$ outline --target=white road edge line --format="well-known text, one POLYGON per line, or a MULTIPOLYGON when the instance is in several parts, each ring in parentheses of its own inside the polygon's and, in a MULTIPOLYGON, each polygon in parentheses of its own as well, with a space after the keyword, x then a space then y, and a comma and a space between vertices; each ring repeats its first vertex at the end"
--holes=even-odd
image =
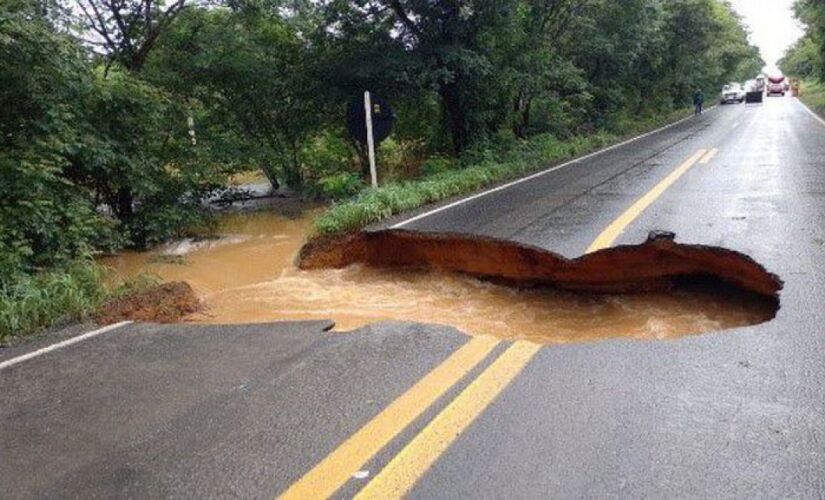
MULTIPOLYGON (((561 164, 502 185, 461 199, 454 202, 423 213, 392 225, 389 229, 396 229, 408 224, 445 210, 447 210, 467 202, 536 178, 607 152, 660 132, 691 119, 696 117, 692 115, 659 128, 605 148, 574 159, 561 164)), ((718 106, 713 106, 705 111, 711 111, 718 106)))
POLYGON ((795 100, 813 117, 822 125, 825 126, 825 119, 824 119, 806 105, 803 101, 798 98, 795 100))
POLYGON ((114 324, 83 334, 71 338, 23 355, 1 362, 0 363, 0 370, 4 369, 33 358, 62 348, 102 334, 132 323, 132 321, 125 321, 114 324))

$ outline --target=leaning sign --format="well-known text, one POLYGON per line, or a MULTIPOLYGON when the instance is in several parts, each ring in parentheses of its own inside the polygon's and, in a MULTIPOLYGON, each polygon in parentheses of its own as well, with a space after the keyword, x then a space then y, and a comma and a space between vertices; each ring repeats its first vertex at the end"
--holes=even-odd
POLYGON ((394 120, 394 114, 388 103, 379 97, 371 96, 369 92, 365 92, 363 98, 355 99, 349 106, 347 112, 347 127, 352 137, 359 142, 368 146, 372 186, 377 188, 377 174, 375 164, 375 156, 374 149, 375 145, 388 137, 391 131, 394 120))

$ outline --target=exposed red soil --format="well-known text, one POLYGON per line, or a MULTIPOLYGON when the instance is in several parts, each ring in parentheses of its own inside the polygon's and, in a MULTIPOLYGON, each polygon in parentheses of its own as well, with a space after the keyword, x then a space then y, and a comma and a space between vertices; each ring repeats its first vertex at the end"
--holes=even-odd
POLYGON ((113 300, 103 305, 95 316, 96 321, 101 324, 110 324, 126 320, 166 323, 178 321, 188 314, 194 313, 200 309, 200 303, 189 283, 179 281, 161 284, 140 292, 113 300))
POLYGON ((375 267, 404 268, 431 268, 451 272, 456 272, 516 285, 546 285, 571 290, 605 293, 617 293, 669 289, 678 279, 712 276, 746 290, 776 298, 782 287, 782 281, 748 256, 723 248, 675 243, 672 233, 652 232, 647 241, 639 245, 620 246, 603 250, 574 259, 569 259, 544 249, 507 241, 470 235, 425 233, 402 230, 385 230, 374 232, 362 232, 313 239, 302 248, 297 262, 301 269, 340 268, 359 263, 375 267))

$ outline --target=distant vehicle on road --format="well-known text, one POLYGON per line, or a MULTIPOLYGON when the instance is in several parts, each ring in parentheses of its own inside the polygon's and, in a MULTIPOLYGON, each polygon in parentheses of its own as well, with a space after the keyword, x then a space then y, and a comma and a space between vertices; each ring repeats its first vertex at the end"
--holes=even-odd
POLYGON ((731 82, 723 87, 720 100, 720 104, 741 103, 745 101, 745 91, 739 83, 731 82))
POLYGON ((755 89, 756 90, 760 92, 764 92, 766 85, 766 79, 764 75, 758 75, 754 81, 755 89))
POLYGON ((756 80, 748 80, 745 85, 745 103, 761 103, 763 99, 763 85, 760 85, 759 80, 755 79, 756 80))
POLYGON ((766 92, 768 96, 779 95, 784 97, 787 90, 785 78, 784 76, 772 76, 768 78, 767 90, 766 92))

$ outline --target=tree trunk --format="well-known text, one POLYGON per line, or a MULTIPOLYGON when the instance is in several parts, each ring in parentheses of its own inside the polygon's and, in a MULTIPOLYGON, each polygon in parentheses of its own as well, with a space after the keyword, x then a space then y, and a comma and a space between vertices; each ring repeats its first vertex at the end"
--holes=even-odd
POLYGON ((293 142, 289 147, 290 164, 284 168, 284 181, 287 186, 292 189, 299 190, 303 185, 303 175, 301 169, 301 163, 297 144, 293 142))
POLYGON ((361 178, 368 182, 371 176, 369 159, 368 148, 353 138, 351 138, 351 143, 357 155, 360 168, 361 178))
POLYGON ((513 131, 515 136, 521 139, 526 139, 530 123, 530 118, 532 98, 528 97, 525 93, 520 91, 517 98, 514 103, 513 110, 516 115, 515 122, 513 126, 513 131))
POLYGON ((459 77, 456 77, 453 81, 442 84, 439 89, 439 93, 446 111, 454 149, 456 155, 460 154, 467 148, 468 136, 466 117, 461 100, 460 91, 459 77))
POLYGON ((266 164, 259 167, 261 171, 265 176, 269 182, 271 186, 273 191, 277 190, 281 186, 277 178, 277 173, 270 164, 266 164))
POLYGON ((130 187, 122 187, 117 190, 116 199, 116 206, 114 208, 119 219, 126 220, 133 216, 133 196, 130 187))

